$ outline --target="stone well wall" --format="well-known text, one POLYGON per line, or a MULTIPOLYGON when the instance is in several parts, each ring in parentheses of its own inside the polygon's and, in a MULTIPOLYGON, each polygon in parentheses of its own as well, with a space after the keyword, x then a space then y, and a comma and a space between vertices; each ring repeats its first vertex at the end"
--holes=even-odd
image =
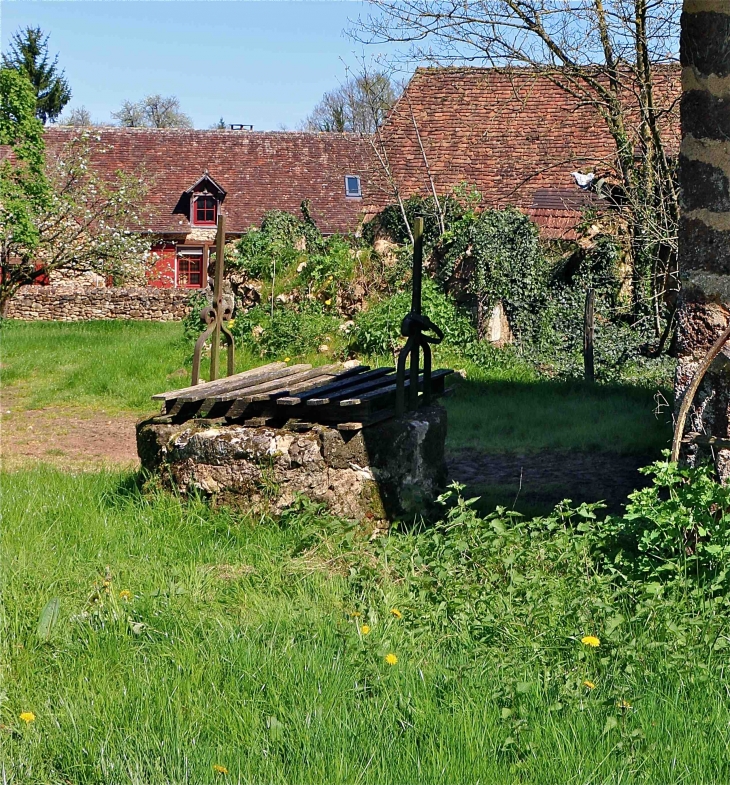
POLYGON ((391 520, 412 518, 426 512, 443 488, 446 478, 444 451, 446 431, 446 411, 438 405, 367 427, 354 433, 343 434, 334 427, 318 424, 303 432, 271 427, 254 427, 209 421, 190 421, 178 424, 164 422, 165 418, 153 418, 137 425, 137 446, 143 468, 159 477, 164 485, 185 494, 195 492, 248 509, 263 507, 275 513, 290 505, 299 493, 325 504, 333 514, 381 528, 391 520))
POLYGON ((152 287, 115 287, 101 288, 62 284, 45 286, 23 286, 8 305, 7 317, 22 320, 75 321, 124 319, 158 321, 176 321, 182 319, 189 311, 190 290, 180 289, 167 289, 152 287))

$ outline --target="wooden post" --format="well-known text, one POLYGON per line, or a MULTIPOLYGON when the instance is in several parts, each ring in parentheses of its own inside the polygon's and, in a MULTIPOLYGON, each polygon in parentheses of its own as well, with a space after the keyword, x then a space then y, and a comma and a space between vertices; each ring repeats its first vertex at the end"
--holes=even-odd
MULTIPOLYGON (((422 312, 422 278, 423 256, 423 239, 424 221, 422 217, 417 217, 414 221, 413 231, 414 239, 413 273, 412 290, 412 313, 420 316, 422 312)), ((409 405, 411 410, 415 410, 418 406, 419 387, 418 382, 420 370, 420 358, 421 346, 417 339, 413 345, 411 356, 409 397, 409 405)), ((420 335, 420 328, 417 333, 420 335)))
POLYGON ((216 325, 212 335, 210 378, 211 382, 219 378, 219 362, 221 331, 221 319, 223 312, 223 286, 225 231, 225 216, 219 213, 216 240, 216 255, 214 285, 214 301, 213 306, 216 312, 216 325))
POLYGON ((584 315, 584 346, 583 350, 584 364, 584 372, 585 380, 592 383, 595 379, 594 356, 594 335, 595 331, 594 324, 595 296, 595 289, 589 288, 586 292, 585 308, 584 315))

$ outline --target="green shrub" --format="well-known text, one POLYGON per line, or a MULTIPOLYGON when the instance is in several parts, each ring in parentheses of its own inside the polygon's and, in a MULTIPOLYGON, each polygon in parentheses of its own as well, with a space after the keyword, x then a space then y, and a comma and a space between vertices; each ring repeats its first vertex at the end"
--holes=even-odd
MULTIPOLYGON (((378 355, 392 353, 401 345, 400 330, 402 320, 411 310, 411 291, 403 291, 397 294, 374 303, 368 309, 357 316, 351 336, 351 349, 369 355, 378 355)), ((467 317, 454 303, 430 278, 424 278, 422 292, 422 312, 442 329, 445 335, 444 344, 463 348, 476 340, 476 334, 467 317)))
POLYGON ((447 284, 460 263, 469 269, 468 289, 476 301, 478 326, 483 330, 492 309, 498 302, 502 302, 514 334, 521 340, 529 340, 538 321, 548 282, 548 266, 540 244, 537 227, 521 212, 513 208, 502 210, 486 210, 479 214, 467 211, 460 220, 453 223, 442 239, 438 250, 439 262, 439 279, 447 284))
POLYGON ((624 516, 617 518, 609 517, 601 527, 599 545, 610 567, 624 575, 648 584, 679 578, 710 580, 715 587, 730 588, 728 565, 730 561, 730 490, 717 482, 710 467, 688 468, 665 462, 657 462, 641 472, 654 475, 653 484, 632 494, 624 516))
POLYGON ((189 311, 182 321, 184 340, 187 342, 194 343, 206 327, 200 316, 202 309, 209 303, 205 290, 199 290, 190 295, 188 299, 189 311))
POLYGON ((298 307, 292 305, 286 306, 277 305, 273 312, 267 307, 257 306, 236 316, 232 331, 238 342, 264 358, 291 356, 301 356, 317 352, 319 346, 324 343, 333 348, 342 342, 338 329, 340 320, 317 304, 309 304, 298 307))

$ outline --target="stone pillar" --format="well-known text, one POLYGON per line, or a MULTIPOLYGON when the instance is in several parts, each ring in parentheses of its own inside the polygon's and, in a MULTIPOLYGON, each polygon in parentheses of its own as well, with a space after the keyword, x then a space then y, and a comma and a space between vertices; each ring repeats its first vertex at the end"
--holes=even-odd
MULTIPOLYGON (((730 318, 730 0, 684 0, 681 24, 681 56, 683 91, 681 106, 682 142, 679 161, 681 211, 679 233, 679 260, 682 285, 678 315, 678 347, 679 361, 675 384, 677 411, 682 397, 703 357, 727 325, 730 318)), ((729 348, 710 369, 698 392, 688 420, 687 430, 726 438, 730 436, 730 374, 728 370, 729 348)), ((730 480, 730 450, 719 450, 714 457, 721 480, 730 480)), ((684 457, 692 463, 702 456, 696 447, 689 447, 684 457)))

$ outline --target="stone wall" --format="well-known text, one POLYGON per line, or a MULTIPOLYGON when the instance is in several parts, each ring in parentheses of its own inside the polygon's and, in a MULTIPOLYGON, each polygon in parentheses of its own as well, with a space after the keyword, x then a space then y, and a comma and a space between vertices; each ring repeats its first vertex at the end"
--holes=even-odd
POLYGON ((190 290, 147 287, 117 287, 99 288, 87 286, 81 287, 70 285, 51 285, 47 286, 23 286, 9 303, 6 317, 29 321, 41 320, 70 321, 124 319, 158 321, 177 321, 184 317, 189 309, 190 290))
POLYGON ((381 528, 391 520, 412 518, 425 514, 445 485, 446 475, 444 452, 447 422, 445 408, 432 406, 369 426, 356 433, 342 434, 336 428, 318 424, 303 432, 271 427, 255 427, 200 420, 168 425, 166 416, 139 422, 137 429, 137 445, 142 467, 160 478, 162 484, 183 494, 200 493, 246 509, 266 509, 277 513, 291 504, 299 494, 326 505, 333 514, 381 528))

